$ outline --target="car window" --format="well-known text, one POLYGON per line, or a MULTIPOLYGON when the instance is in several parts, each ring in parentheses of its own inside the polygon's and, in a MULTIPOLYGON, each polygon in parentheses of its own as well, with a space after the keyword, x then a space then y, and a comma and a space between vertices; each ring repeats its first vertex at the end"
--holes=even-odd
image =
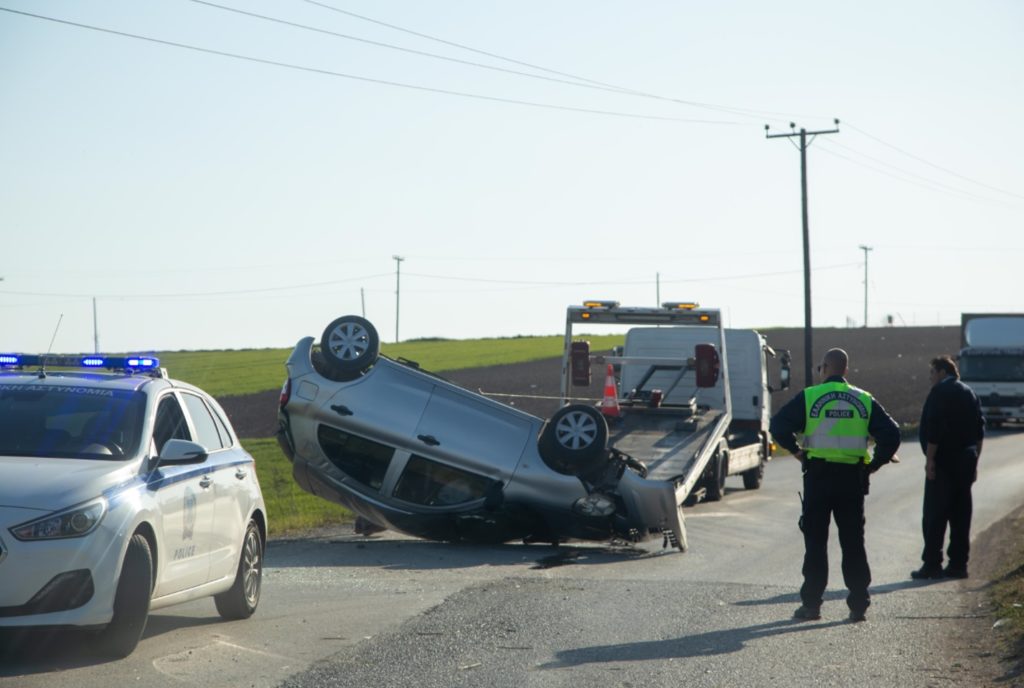
POLYGON ((394 453, 394 448, 350 434, 326 425, 320 425, 318 429, 318 437, 320 445, 328 459, 347 475, 356 481, 376 491, 380 490, 389 465, 394 453))
POLYGON ((415 455, 412 455, 395 488, 394 496, 404 501, 429 506, 449 506, 483 498, 488 489, 495 481, 480 475, 474 474, 415 455))
POLYGON ((0 455, 92 459, 118 459, 135 454, 139 444, 146 397, 140 392, 83 386, 58 386, 22 384, 0 385, 0 455))
POLYGON ((182 397, 192 419, 197 436, 196 440, 210 451, 220 449, 224 446, 215 422, 205 402, 199 397, 193 394, 183 393, 182 397))
POLYGON ((226 421, 222 417, 216 408, 210 405, 209 409, 216 423, 218 431, 220 435, 223 447, 230 447, 233 443, 231 432, 228 430, 226 421))
POLYGON ((184 414, 177 399, 174 395, 166 395, 159 403, 154 431, 154 440, 158 456, 162 450, 165 443, 171 439, 178 439, 191 440, 192 438, 189 432, 184 414))

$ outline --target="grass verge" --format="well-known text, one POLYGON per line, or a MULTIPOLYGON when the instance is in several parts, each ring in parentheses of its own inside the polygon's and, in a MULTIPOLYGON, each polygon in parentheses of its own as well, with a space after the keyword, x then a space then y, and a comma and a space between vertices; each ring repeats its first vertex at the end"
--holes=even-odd
POLYGON ((1001 532, 998 541, 990 544, 999 548, 995 560, 999 562, 989 576, 992 581, 989 594, 994 623, 1004 644, 1003 651, 1006 658, 1014 667, 1011 671, 1012 676, 1024 676, 1024 506, 1009 516, 1000 525, 1001 532))
POLYGON ((302 490, 292 476, 292 465, 283 454, 275 439, 259 438, 241 439, 242 446, 255 458, 258 476, 268 513, 269 534, 272 538, 287 533, 301 531, 333 524, 349 522, 353 519, 352 513, 346 509, 302 490))

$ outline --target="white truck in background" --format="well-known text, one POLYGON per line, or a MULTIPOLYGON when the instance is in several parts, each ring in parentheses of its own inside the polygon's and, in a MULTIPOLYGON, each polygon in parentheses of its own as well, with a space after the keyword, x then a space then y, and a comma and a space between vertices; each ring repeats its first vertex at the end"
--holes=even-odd
POLYGON ((978 396, 989 427, 1000 427, 1004 422, 1024 420, 1024 314, 998 313, 963 313, 961 317, 961 349, 959 353, 959 367, 962 381, 968 384, 978 396))
MULTIPOLYGON (((761 486, 765 463, 771 459, 773 446, 767 430, 771 412, 768 360, 777 356, 760 333, 750 330, 724 328, 719 310, 702 309, 695 303, 667 303, 660 307, 623 307, 612 301, 592 301, 568 309, 562 372, 562 404, 570 403, 572 386, 588 386, 593 378, 606 389, 601 408, 609 423, 608 446, 645 464, 649 478, 674 482, 677 503, 722 499, 727 475, 740 475, 747 490, 761 486), (591 355, 588 342, 574 339, 574 327, 599 325, 630 326, 625 333, 624 344, 611 356, 591 355), (614 374, 614 383, 605 377, 609 368, 614 374), (601 366, 591 374, 594 362, 601 366)), ((788 388, 790 372, 788 351, 778 354, 780 389, 788 388)))

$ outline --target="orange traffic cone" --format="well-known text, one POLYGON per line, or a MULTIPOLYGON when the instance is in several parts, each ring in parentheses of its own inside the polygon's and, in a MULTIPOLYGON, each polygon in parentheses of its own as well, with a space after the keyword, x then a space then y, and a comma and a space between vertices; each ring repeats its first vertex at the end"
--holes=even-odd
POLYGON ((621 416, 621 410, 618 402, 614 372, 612 364, 608 364, 603 398, 599 407, 602 414, 607 417, 612 418, 617 418, 621 416))

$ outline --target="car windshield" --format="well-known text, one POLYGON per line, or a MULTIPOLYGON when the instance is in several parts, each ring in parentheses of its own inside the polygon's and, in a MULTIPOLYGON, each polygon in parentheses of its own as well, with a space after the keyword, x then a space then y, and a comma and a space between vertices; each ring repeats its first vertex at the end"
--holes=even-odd
POLYGON ((961 355, 960 360, 960 371, 962 380, 966 382, 1024 382, 1024 356, 1018 355, 961 355))
POLYGON ((107 460, 118 460, 135 454, 139 445, 146 398, 142 392, 110 389, 101 387, 18 384, 0 384, 0 456, 44 457, 107 460))

